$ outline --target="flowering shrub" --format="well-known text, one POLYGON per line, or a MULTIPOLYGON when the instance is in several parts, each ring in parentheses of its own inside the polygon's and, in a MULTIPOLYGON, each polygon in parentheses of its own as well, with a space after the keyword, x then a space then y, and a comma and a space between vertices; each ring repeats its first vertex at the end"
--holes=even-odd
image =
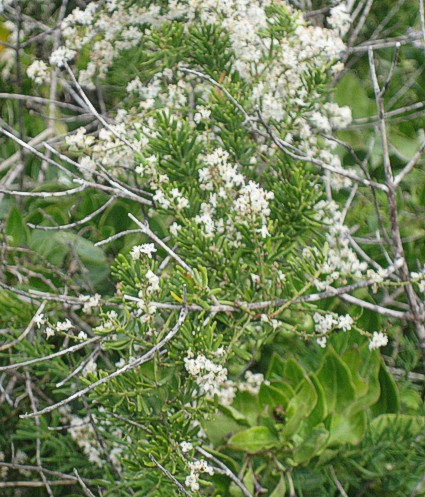
MULTIPOLYGON (((69 484, 77 482, 88 496, 96 485, 108 495, 194 495, 236 496, 332 495, 338 484, 334 468, 340 459, 344 478, 359 462, 370 438, 379 446, 389 424, 411 445, 413 457, 421 452, 424 420, 416 411, 401 414, 400 393, 377 349, 388 345, 385 329, 375 331, 360 324, 360 308, 372 309, 367 294, 408 283, 412 322, 424 325, 413 283, 423 290, 424 272, 409 272, 401 248, 384 268, 369 258, 353 243, 345 209, 331 195, 363 187, 391 195, 391 183, 375 181, 361 166, 343 167, 333 132, 351 124, 351 109, 330 101, 329 86, 342 70, 346 46, 342 38, 350 28, 349 7, 342 3, 330 9, 325 28, 311 21, 289 3, 269 0, 105 1, 74 9, 59 22, 63 42, 56 41, 47 58, 31 60, 25 71, 37 92, 54 79, 71 93, 87 124, 69 125, 66 135, 42 152, 4 128, 4 133, 42 161, 43 183, 35 186, 25 221, 16 207, 9 216, 5 240, 18 251, 30 247, 52 266, 67 266, 68 275, 49 273, 34 285, 4 284, 4 299, 10 310, 23 305, 23 312, 11 312, 11 327, 20 329, 21 318, 30 322, 25 331, 0 350, 14 349, 0 372, 22 371, 28 403, 21 410, 14 439, 24 441, 49 496, 55 487, 40 468, 45 447, 76 471, 69 484), (71 223, 64 213, 85 203, 90 203, 89 214, 71 223), (349 311, 322 303, 337 296, 359 307, 349 311), (84 224, 91 226, 88 235, 74 234, 84 224), (110 275, 107 257, 115 256, 110 275), (363 300, 350 294, 363 289, 363 300), (20 237, 6 240, 18 228, 20 237), (97 91, 99 107, 92 104, 97 91)), ((24 460, 4 447, 2 470, 25 471, 24 460)), ((47 132, 55 135, 55 108, 51 107, 47 132)), ((0 192, 25 197, 25 193, 7 189, 0 192)), ((390 317, 405 318, 400 311, 388 311, 390 317)), ((415 480, 396 491, 414 488, 415 480)))

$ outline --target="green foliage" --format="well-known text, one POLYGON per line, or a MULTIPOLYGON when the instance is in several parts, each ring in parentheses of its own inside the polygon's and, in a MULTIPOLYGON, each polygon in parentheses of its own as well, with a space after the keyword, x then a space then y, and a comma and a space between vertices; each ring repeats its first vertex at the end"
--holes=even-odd
MULTIPOLYGON (((0 367, 49 356, 93 337, 92 346, 16 369, 0 370, 1 400, 0 460, 15 461, 17 448, 26 454, 26 463, 38 466, 38 454, 47 468, 71 475, 74 468, 104 497, 178 495, 179 490, 160 465, 184 486, 201 447, 213 456, 214 474, 200 473, 200 490, 189 490, 193 496, 242 497, 243 491, 220 465, 224 464, 252 494, 274 497, 334 497, 341 494, 336 479, 349 497, 403 497, 414 494, 425 470, 425 411, 418 381, 420 353, 410 325, 332 298, 303 300, 304 295, 319 293, 323 266, 339 241, 328 241, 329 223, 317 214, 328 192, 314 166, 274 146, 270 131, 293 147, 302 146, 298 120, 322 107, 328 98, 352 108, 354 119, 374 118, 376 107, 364 57, 336 83, 333 98, 329 93, 333 60, 319 66, 312 59, 301 78, 300 95, 307 95, 305 102, 284 91, 284 118, 261 121, 268 99, 255 93, 258 81, 266 86, 276 57, 273 43, 252 80, 242 77, 230 32, 226 24, 186 23, 181 15, 149 27, 141 23, 143 35, 136 47, 120 49, 88 95, 101 111, 116 119, 118 109, 127 112, 125 132, 138 149, 127 166, 128 151, 118 139, 103 157, 99 128, 92 134, 93 141, 77 150, 60 143, 58 149, 76 161, 89 157, 99 162, 95 172, 80 171, 76 163, 52 154, 61 167, 50 167, 29 153, 23 156, 23 173, 15 187, 56 193, 75 186, 74 179, 92 183, 76 195, 4 197, 0 200, 0 337, 0 367), (237 217, 235 207, 242 185, 227 187, 218 174, 208 186, 199 179, 215 151, 223 150, 227 166, 243 176, 245 183, 270 194, 266 219, 237 217), (179 81, 187 85, 187 100, 167 102, 160 93, 142 113, 147 97, 126 89, 136 77, 147 88, 157 76, 159 88, 178 93, 179 81), (324 351, 313 340, 321 337, 314 315, 350 315, 353 319, 352 331, 343 331, 335 325, 324 351), (64 400, 87 387, 87 393, 40 417, 39 423, 18 416, 34 410, 27 384, 31 383, 38 410, 64 400), (392 342, 383 355, 369 349, 368 337, 376 330, 390 331, 392 342), (136 369, 130 365, 172 334, 183 308, 190 313, 171 340, 136 369), (217 223, 210 234, 199 220, 215 192, 213 218, 217 223), (134 256, 134 247, 155 241, 155 251, 142 257, 134 256), (128 212, 148 223, 154 238, 128 218, 128 212), (206 108, 210 116, 195 123, 196 109, 206 108), (92 386, 123 366, 128 369, 99 385, 92 386), (181 67, 201 71, 204 79, 180 72, 181 67), (180 194, 189 204, 181 209, 172 204, 180 194), (249 374, 265 376, 257 385, 249 384, 249 374), (190 361, 201 357, 204 365, 198 373, 190 361), (44 305, 41 327, 32 319, 44 305), (160 191, 170 204, 153 199, 160 191), (226 381, 208 384, 221 373, 226 381), (92 217, 110 198, 108 207, 92 217), (194 446, 183 451, 185 441, 194 446), (249 122, 239 106, 252 117, 249 122)), ((400 221, 409 267, 420 267, 425 197, 423 170, 419 167, 406 182, 406 193, 399 196, 400 221)), ((371 155, 368 173, 374 181, 383 181, 382 143, 369 144, 376 131, 370 126, 337 132, 352 148, 337 147, 344 166, 353 167, 353 150, 360 161, 371 155)), ((345 214, 360 238, 390 225, 384 218, 386 194, 363 189, 345 214)), ((422 117, 415 123, 388 123, 392 158, 396 174, 418 149, 422 117)), ((266 9, 270 19, 260 34, 278 44, 296 35, 298 13, 276 1, 266 9)), ((37 112, 23 112, 18 103, 8 99, 1 107, 1 119, 9 118, 28 140, 44 130, 46 119, 37 112)), ((20 91, 50 99, 49 85, 37 87, 22 73, 23 82, 0 81, 1 92, 20 91)), ((379 303, 402 285, 392 280, 372 292, 360 287, 355 295, 368 303, 379 303)), ((78 130, 81 119, 67 108, 54 126, 57 134, 78 130)), ((92 47, 104 36, 100 33, 80 50, 75 63, 81 74, 95 55, 92 47)), ((399 80, 423 60, 407 51, 394 75, 399 80)), ((33 57, 48 58, 49 47, 39 44, 22 49, 25 70, 33 57)), ((386 267, 389 252, 370 242, 364 252, 377 264, 386 267)), ((81 495, 79 486, 54 486, 54 496, 81 495)), ((16 467, 8 472, 8 481, 32 480, 39 471, 26 475, 16 467)), ((0 154, 9 158, 16 150, 11 141, 0 141, 0 154)), ((379 9, 389 10, 385 2, 378 1, 367 23, 372 25, 379 9)), ((57 99, 67 102, 67 86, 60 80, 57 99)), ((61 2, 51 2, 51 10, 38 14, 45 23, 61 2)), ((46 489, 30 489, 19 495, 45 497, 46 489)), ((421 83, 406 92, 423 101, 421 83)), ((350 274, 340 274, 341 285, 359 281, 350 274)), ((385 52, 379 62, 387 71, 392 54, 385 52)), ((344 206, 348 195, 338 191, 334 199, 344 206)), ((318 134, 314 146, 319 152, 326 139, 318 134)), ((158 4, 165 13, 169 2, 146 2, 158 4)), ((7 38, 0 22, 0 39, 7 38)), ((409 5, 404 22, 412 17, 409 5)), ((385 99, 395 99, 392 88, 385 99)), ((5 487, 5 497, 16 494, 5 487)))

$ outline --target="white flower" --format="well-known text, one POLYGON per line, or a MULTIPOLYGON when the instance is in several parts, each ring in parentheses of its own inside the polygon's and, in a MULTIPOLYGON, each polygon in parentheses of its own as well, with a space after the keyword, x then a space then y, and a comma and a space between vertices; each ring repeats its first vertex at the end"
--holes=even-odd
POLYGON ((350 315, 346 314, 348 315, 343 316, 339 316, 338 321, 337 327, 342 330, 345 331, 351 330, 352 325, 354 321, 353 320, 350 315))
POLYGON ((330 16, 328 19, 328 24, 334 29, 342 36, 347 33, 351 25, 351 21, 350 14, 348 13, 346 4, 343 2, 338 5, 330 10, 330 16))
POLYGON ((186 477, 185 483, 191 490, 195 492, 195 491, 199 490, 199 477, 201 473, 206 473, 210 475, 214 474, 213 468, 204 460, 196 460, 196 459, 188 463, 188 466, 190 470, 190 475, 186 477))
POLYGON ((57 331, 68 331, 74 327, 72 323, 71 323, 69 319, 64 320, 66 321, 56 323, 56 327, 57 331))
POLYGON ((194 473, 192 473, 186 477, 185 481, 185 485, 189 488, 194 492, 198 491, 200 487, 198 482, 199 478, 199 475, 194 473))
POLYGON ((193 447, 192 443, 184 441, 180 443, 180 446, 183 453, 186 453, 192 450, 193 448, 193 447))
POLYGON ((91 313, 93 308, 98 307, 100 304, 101 297, 98 293, 93 296, 87 295, 80 295, 79 298, 80 302, 84 302, 83 311, 84 312, 88 314, 90 314, 91 313))
POLYGON ((372 350, 385 346, 388 344, 388 338, 384 333, 375 331, 369 344, 369 349, 372 350))
POLYGON ((264 223, 261 228, 256 231, 261 234, 262 238, 266 238, 266 237, 270 236, 270 234, 266 225, 264 223))
POLYGON ((212 112, 208 109, 202 106, 198 106, 196 109, 196 113, 194 114, 194 118, 193 118, 195 123, 198 124, 201 120, 205 120, 209 118, 211 113, 212 112))
POLYGON ((259 373, 255 374, 250 371, 246 371, 245 376, 246 382, 242 382, 239 386, 239 390, 248 392, 252 395, 258 395, 261 386, 264 382, 264 378, 263 374, 259 373))
POLYGON ((27 69, 27 74, 29 78, 33 80, 37 84, 41 84, 49 82, 49 71, 47 66, 44 61, 40 60, 35 60, 27 69))
POLYGON ((320 347, 325 348, 326 346, 327 340, 326 336, 322 336, 322 337, 316 339, 318 340, 316 340, 320 347))
POLYGON ((97 369, 97 365, 95 361, 92 358, 85 366, 83 370, 82 371, 82 375, 85 376, 90 373, 95 373, 97 369))
POLYGON ((336 317, 336 315, 332 313, 324 315, 318 313, 314 313, 313 318, 315 325, 315 330, 319 333, 324 334, 333 328, 338 324, 336 317))
POLYGON ((215 394, 218 396, 219 400, 222 405, 230 405, 233 401, 234 396, 236 392, 236 388, 233 382, 227 379, 227 369, 222 366, 211 361, 202 354, 199 355, 195 358, 188 354, 184 359, 185 367, 189 374, 194 377, 195 381, 199 385, 201 394, 205 394, 208 399, 213 399, 215 394))
POLYGON ((54 336, 56 332, 55 331, 55 330, 50 327, 46 327, 45 331, 44 332, 46 336, 47 339, 54 336))
POLYGON ((46 321, 43 313, 37 314, 39 315, 34 316, 34 323, 36 324, 37 328, 40 328, 42 324, 44 324, 46 321))
POLYGON ((81 340, 85 340, 87 339, 87 335, 84 331, 80 331, 77 337, 77 338, 81 340))
POLYGON ((159 282, 159 277, 156 275, 150 270, 149 269, 145 275, 149 283, 149 285, 147 290, 149 294, 160 289, 159 282))
POLYGON ((60 47, 52 53, 49 60, 51 65, 55 66, 62 67, 68 62, 74 58, 76 54, 76 51, 68 48, 66 47, 60 47))
POLYGON ((133 260, 139 260, 142 255, 143 254, 147 255, 150 258, 152 258, 152 254, 157 251, 154 245, 155 244, 150 243, 149 244, 145 244, 137 246, 134 246, 131 251, 130 254, 133 260))
POLYGON ((173 236, 177 236, 179 231, 180 231, 182 227, 178 223, 174 222, 170 227, 170 232, 173 236))

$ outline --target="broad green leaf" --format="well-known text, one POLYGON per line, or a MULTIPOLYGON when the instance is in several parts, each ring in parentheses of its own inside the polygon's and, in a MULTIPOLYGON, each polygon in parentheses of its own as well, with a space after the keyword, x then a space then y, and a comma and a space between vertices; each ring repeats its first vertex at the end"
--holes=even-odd
POLYGON ((286 362, 284 370, 284 378, 295 390, 304 378, 306 374, 304 370, 298 363, 295 359, 291 358, 286 362))
POLYGON ((348 407, 355 399, 356 394, 350 371, 347 366, 337 355, 333 349, 329 347, 317 377, 324 391, 328 407, 329 412, 333 412, 340 413, 348 407))
POLYGON ((328 413, 328 409, 327 402, 324 390, 322 386, 317 378, 315 374, 310 374, 309 377, 315 388, 317 396, 317 400, 316 404, 314 408, 308 417, 305 422, 305 427, 307 431, 311 430, 315 426, 325 419, 328 413))
POLYGON ((273 353, 272 357, 271 357, 269 366, 266 377, 268 380, 277 379, 281 379, 283 376, 285 366, 285 362, 283 360, 278 354, 274 353, 273 353))
POLYGON ((316 390, 310 378, 305 377, 299 386, 294 397, 293 397, 288 405, 286 416, 287 422, 283 431, 283 436, 290 437, 297 431, 304 419, 308 417, 313 410, 317 402, 318 395, 317 395, 316 390))
POLYGON ((400 406, 400 402, 398 390, 395 382, 382 362, 379 372, 380 395, 378 400, 371 408, 373 415, 377 416, 381 414, 391 413, 395 413, 399 412, 400 406))
POLYGON ((369 99, 365 87, 357 76, 352 73, 347 73, 340 81, 336 88, 335 95, 334 94, 335 102, 339 105, 349 105, 352 109, 354 119, 355 118, 370 116, 374 108, 373 101, 369 99))
POLYGON ((240 432, 232 436, 228 443, 228 446, 233 449, 253 454, 264 451, 276 447, 279 442, 271 431, 267 428, 263 426, 256 426, 240 432))
POLYGON ((328 446, 348 444, 358 444, 363 437, 366 427, 366 417, 364 412, 359 412, 352 415, 333 413, 326 422, 326 426, 330 433, 330 437, 327 444, 328 446))
POLYGON ((220 413, 216 415, 213 419, 204 421, 203 427, 207 434, 208 435, 208 439, 212 442, 214 446, 219 446, 225 442, 229 434, 237 432, 243 427, 233 419, 220 413))
POLYGON ((259 400, 261 408, 264 409, 267 405, 271 412, 275 407, 280 406, 286 409, 288 404, 290 400, 293 396, 294 392, 290 386, 283 382, 276 381, 267 386, 264 382, 261 386, 259 394, 259 400))
POLYGON ((11 210, 8 217, 6 225, 6 234, 12 236, 12 244, 19 246, 26 244, 28 240, 29 236, 29 232, 22 215, 18 208, 15 205, 11 210))
POLYGON ((350 370, 352 379, 356 392, 356 400, 347 407, 347 413, 352 414, 371 406, 378 400, 380 393, 379 379, 378 379, 380 363, 379 355, 378 351, 370 352, 366 346, 359 349, 352 348, 344 354, 342 358, 350 370))
POLYGON ((301 444, 297 446, 293 453, 292 460, 297 464, 306 464, 314 457, 320 454, 324 449, 329 438, 329 432, 325 428, 323 424, 320 424, 312 430, 301 444))
POLYGON ((246 417, 239 411, 232 406, 225 406, 219 405, 218 407, 220 411, 240 424, 249 426, 249 423, 246 417))
POLYGON ((232 407, 243 415, 251 426, 255 426, 257 424, 257 420, 260 413, 260 411, 257 397, 252 395, 247 392, 238 392, 233 402, 232 407))
POLYGON ((284 476, 281 476, 279 482, 273 491, 270 495, 270 497, 284 497, 286 493, 286 484, 284 476))

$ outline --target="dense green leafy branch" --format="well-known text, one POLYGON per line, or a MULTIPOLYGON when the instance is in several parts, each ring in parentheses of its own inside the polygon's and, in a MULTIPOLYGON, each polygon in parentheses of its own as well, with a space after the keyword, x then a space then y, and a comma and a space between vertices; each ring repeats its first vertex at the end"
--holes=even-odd
POLYGON ((409 178, 417 172, 423 150, 421 143, 408 158, 394 157, 387 120, 398 114, 383 111, 399 66, 391 52, 386 79, 381 87, 373 57, 371 61, 374 89, 353 111, 360 126, 375 97, 380 116, 366 118, 377 128, 366 145, 343 130, 351 121, 351 110, 330 100, 329 85, 340 79, 334 98, 363 92, 344 90, 347 80, 340 59, 350 64, 349 55, 420 40, 416 31, 382 40, 379 32, 392 17, 391 10, 371 38, 355 45, 368 22, 373 2, 319 5, 308 14, 281 1, 132 1, 80 2, 43 1, 46 11, 36 12, 30 2, 0 2, 5 21, 2 82, 1 149, 7 158, 0 164, 0 212, 1 336, 0 395, 4 425, 0 442, 0 470, 4 489, 26 486, 40 495, 69 495, 73 490, 89 495, 203 495, 228 496, 423 495, 424 413, 417 386, 405 380, 396 385, 388 370, 397 371, 399 356, 406 362, 406 378, 417 378, 418 347, 411 339, 410 325, 421 326, 425 275, 403 238, 405 211, 418 211, 420 202, 406 209, 403 204, 409 178), (375 349, 386 346, 388 367, 375 349), (29 92, 27 114, 21 102, 29 92), (385 167, 378 165, 383 148, 385 167), (26 471, 40 475, 35 482, 26 471), (18 29, 7 22, 15 18, 18 29))

